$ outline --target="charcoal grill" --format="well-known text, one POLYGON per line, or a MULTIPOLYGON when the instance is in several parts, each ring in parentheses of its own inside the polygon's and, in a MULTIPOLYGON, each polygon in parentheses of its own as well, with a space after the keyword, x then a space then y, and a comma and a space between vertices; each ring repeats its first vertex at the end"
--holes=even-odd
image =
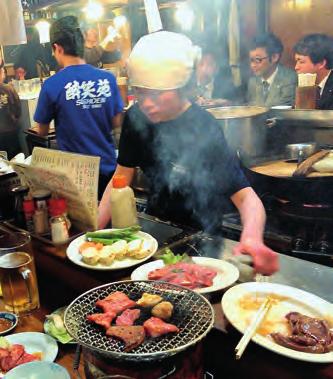
MULTIPOLYGON (((74 300, 67 308, 64 318, 65 325, 70 335, 81 345, 96 351, 109 358, 137 362, 160 360, 180 352, 195 344, 205 337, 212 327, 214 320, 214 311, 209 302, 201 295, 191 290, 165 282, 157 281, 121 281, 97 287, 86 292, 74 300), (86 315, 102 312, 95 305, 96 301, 104 298, 116 290, 124 293, 132 300, 138 300, 144 292, 159 295, 174 305, 173 317, 168 321, 177 326, 181 331, 176 334, 170 334, 155 338, 146 338, 143 344, 128 353, 124 352, 124 343, 112 337, 107 337, 104 330, 86 320, 86 315)), ((139 320, 135 324, 142 324, 151 315, 139 320)))

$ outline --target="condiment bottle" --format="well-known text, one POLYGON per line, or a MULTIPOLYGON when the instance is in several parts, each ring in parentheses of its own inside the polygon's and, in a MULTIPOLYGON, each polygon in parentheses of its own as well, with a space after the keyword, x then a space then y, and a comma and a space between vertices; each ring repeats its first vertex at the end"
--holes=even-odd
POLYGON ((52 241, 55 243, 63 243, 67 241, 69 237, 69 230, 70 224, 67 215, 67 207, 65 199, 60 198, 58 199, 50 199, 50 207, 49 209, 51 217, 50 219, 51 233, 52 241))
POLYGON ((35 208, 38 209, 48 209, 48 202, 51 197, 51 192, 48 190, 41 189, 33 192, 32 195, 33 198, 35 203, 35 208))
POLYGON ((112 187, 110 196, 111 206, 111 210, 112 228, 123 228, 132 226, 138 224, 137 215, 136 204, 133 190, 128 186, 126 184, 126 177, 123 175, 115 175, 112 180, 112 187))
POLYGON ((35 210, 34 200, 32 199, 25 199, 23 202, 23 209, 25 217, 26 229, 28 231, 31 233, 35 232, 34 231, 34 223, 33 218, 35 210))
POLYGON ((24 214, 23 205, 24 197, 28 194, 29 190, 30 189, 26 186, 18 186, 16 187, 11 189, 11 191, 14 195, 15 197, 14 210, 14 221, 15 225, 24 229, 26 228, 25 216, 24 214))

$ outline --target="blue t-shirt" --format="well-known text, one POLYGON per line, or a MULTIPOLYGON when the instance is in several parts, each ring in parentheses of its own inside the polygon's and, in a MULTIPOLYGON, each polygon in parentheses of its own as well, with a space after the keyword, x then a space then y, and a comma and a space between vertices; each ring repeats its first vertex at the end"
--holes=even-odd
POLYGON ((123 110, 123 102, 114 75, 86 64, 67 67, 45 81, 42 87, 34 117, 36 123, 49 124, 53 118, 55 122, 57 143, 60 150, 90 155, 101 156, 100 173, 107 175, 114 171, 116 163, 115 149, 111 134, 112 124, 112 118, 123 110))

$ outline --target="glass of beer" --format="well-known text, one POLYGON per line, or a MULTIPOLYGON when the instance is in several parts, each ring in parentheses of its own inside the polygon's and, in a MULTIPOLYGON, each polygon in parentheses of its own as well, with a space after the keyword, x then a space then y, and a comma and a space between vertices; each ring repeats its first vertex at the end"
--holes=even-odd
POLYGON ((33 257, 25 252, 20 251, 6 254, 0 257, 0 279, 5 309, 20 315, 28 314, 39 308, 39 297, 36 273, 34 265, 33 257))
POLYGON ((19 314, 25 314, 29 313, 35 309, 39 308, 39 298, 36 272, 35 268, 30 235, 24 232, 14 232, 3 227, 0 227, 0 280, 4 303, 6 310, 19 314))

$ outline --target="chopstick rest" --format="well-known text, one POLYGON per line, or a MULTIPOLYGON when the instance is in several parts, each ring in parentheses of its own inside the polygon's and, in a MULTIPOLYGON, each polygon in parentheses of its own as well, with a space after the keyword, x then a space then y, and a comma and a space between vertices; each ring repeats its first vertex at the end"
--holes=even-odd
POLYGON ((272 304, 272 299, 268 296, 258 310, 255 316, 250 324, 245 331, 243 336, 235 348, 236 358, 236 359, 240 359, 245 349, 258 328, 269 310, 272 304))

